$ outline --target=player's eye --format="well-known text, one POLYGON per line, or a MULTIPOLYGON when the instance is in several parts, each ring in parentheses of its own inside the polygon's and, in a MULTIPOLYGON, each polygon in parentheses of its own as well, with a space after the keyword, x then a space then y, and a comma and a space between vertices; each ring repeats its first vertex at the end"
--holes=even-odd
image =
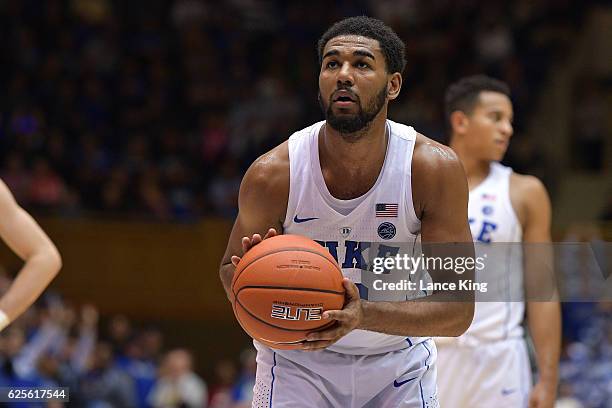
POLYGON ((370 68, 369 64, 365 63, 367 62, 360 61, 355 64, 357 68, 363 69, 370 68))
POLYGON ((337 68, 339 64, 338 63, 337 61, 331 60, 332 61, 328 61, 326 65, 326 68, 333 69, 333 68, 337 68))

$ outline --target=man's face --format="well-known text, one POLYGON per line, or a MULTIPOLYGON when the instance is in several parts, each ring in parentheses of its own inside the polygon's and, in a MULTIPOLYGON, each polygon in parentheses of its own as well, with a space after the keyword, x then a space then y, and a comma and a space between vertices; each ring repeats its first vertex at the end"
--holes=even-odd
POLYGON ((468 119, 464 134, 465 144, 469 152, 481 160, 500 161, 503 157, 507 150, 510 139, 513 133, 512 121, 513 119, 513 109, 510 99, 505 95, 500 93, 489 91, 482 91, 479 96, 478 101, 471 114, 466 115, 468 119))
MULTIPOLYGON (((354 35, 344 35, 330 39, 323 50, 323 58, 319 78, 319 99, 327 121, 330 126, 344 135, 354 133, 367 127, 385 106, 387 99, 388 75, 384 56, 381 51, 378 41, 365 37, 354 35)), ((346 138, 353 141, 355 136, 346 138)))

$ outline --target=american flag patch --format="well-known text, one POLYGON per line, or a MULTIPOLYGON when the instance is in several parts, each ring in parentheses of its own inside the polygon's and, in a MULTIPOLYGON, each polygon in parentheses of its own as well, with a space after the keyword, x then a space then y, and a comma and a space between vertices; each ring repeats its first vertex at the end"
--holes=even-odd
POLYGON ((481 197, 482 197, 483 200, 489 200, 494 201, 496 200, 496 196, 492 194, 483 193, 481 197))
POLYGON ((376 217, 398 217, 398 204, 378 203, 375 208, 376 212, 376 217))

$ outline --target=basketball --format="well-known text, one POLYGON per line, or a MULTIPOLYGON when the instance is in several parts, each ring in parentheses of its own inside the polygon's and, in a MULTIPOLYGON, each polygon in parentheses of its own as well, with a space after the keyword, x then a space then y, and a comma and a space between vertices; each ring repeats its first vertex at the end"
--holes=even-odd
POLYGON ((253 338, 273 348, 284 349, 298 348, 297 343, 303 341, 308 333, 329 327, 335 321, 323 319, 322 315, 324 311, 341 309, 344 304, 344 288, 342 284, 343 275, 337 263, 328 250, 312 240, 302 236, 292 235, 281 235, 264 240, 249 250, 237 265, 232 282, 233 308, 237 319, 244 330, 253 338))

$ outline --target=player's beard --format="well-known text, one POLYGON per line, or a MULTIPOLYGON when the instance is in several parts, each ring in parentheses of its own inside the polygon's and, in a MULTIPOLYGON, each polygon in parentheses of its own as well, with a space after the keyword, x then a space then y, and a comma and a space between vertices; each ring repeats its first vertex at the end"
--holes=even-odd
POLYGON ((387 93, 387 87, 386 84, 364 109, 361 105, 361 101, 358 96, 356 101, 358 108, 358 112, 353 115, 348 115, 336 116, 332 109, 332 95, 327 104, 324 104, 320 94, 319 95, 319 100, 321 107, 325 114, 328 125, 340 133, 344 140, 351 142, 357 141, 361 137, 362 130, 367 129, 373 120, 383 108, 386 101, 387 93))

